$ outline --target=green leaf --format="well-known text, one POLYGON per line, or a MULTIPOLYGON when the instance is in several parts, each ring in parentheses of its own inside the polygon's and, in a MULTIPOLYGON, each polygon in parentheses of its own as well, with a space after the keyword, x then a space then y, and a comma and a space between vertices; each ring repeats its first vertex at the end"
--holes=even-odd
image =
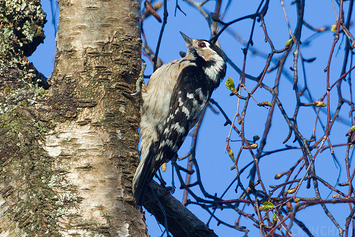
POLYGON ((336 30, 337 25, 335 24, 331 26, 331 32, 333 32, 333 34, 336 30))
POLYGON ((235 159, 234 154, 229 145, 227 147, 227 151, 229 156, 233 162, 234 163, 235 163, 235 159))
POLYGON ((291 37, 290 39, 286 41, 285 46, 288 47, 290 46, 293 41, 293 40, 291 37))
POLYGON ((236 91, 234 80, 230 78, 228 78, 225 84, 227 89, 231 90, 234 94, 235 93, 235 89, 236 91))
POLYGON ((266 202, 265 202, 260 206, 260 210, 262 211, 272 209, 274 207, 273 203, 272 203, 268 201, 266 202))

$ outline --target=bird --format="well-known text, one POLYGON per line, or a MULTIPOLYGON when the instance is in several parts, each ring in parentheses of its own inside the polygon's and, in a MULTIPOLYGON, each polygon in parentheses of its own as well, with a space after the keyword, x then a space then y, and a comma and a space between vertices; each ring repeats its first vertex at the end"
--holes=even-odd
POLYGON ((143 86, 142 91, 141 119, 140 126, 141 143, 140 147, 141 159, 134 176, 132 186, 135 199, 138 206, 142 205, 144 194, 147 187, 161 165, 177 157, 177 152, 181 146, 190 129, 194 127, 208 103, 213 91, 219 86, 220 82, 224 77, 226 73, 226 57, 222 50, 212 42, 201 39, 192 39, 180 31, 187 47, 187 51, 185 56, 181 58, 165 64, 156 70, 151 76, 147 86, 143 86))

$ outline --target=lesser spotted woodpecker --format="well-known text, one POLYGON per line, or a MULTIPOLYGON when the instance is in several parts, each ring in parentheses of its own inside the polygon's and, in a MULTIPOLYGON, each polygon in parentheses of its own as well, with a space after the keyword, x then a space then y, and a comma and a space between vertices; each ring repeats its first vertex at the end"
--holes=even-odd
POLYGON ((141 143, 141 160, 134 176, 133 183, 133 190, 137 205, 141 205, 146 188, 161 165, 169 161, 175 157, 178 150, 182 144, 190 129, 194 127, 209 100, 214 89, 218 87, 226 72, 226 65, 225 56, 222 50, 214 44, 208 41, 200 39, 191 39, 181 32, 180 32, 186 43, 188 49, 185 57, 170 62, 157 69, 151 76, 147 86, 143 87, 142 94, 143 104, 141 110, 141 121, 140 125, 141 143))

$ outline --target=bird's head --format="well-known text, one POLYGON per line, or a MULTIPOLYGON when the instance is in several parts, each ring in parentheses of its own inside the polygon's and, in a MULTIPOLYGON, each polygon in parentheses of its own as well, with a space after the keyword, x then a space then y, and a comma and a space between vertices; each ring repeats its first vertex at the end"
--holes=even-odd
POLYGON ((225 76, 226 66, 225 54, 223 52, 218 46, 206 40, 200 39, 192 39, 185 35, 184 33, 180 32, 186 43, 187 48, 188 48, 187 52, 186 57, 191 57, 201 62, 201 65, 207 75, 213 80, 217 80, 221 79, 225 76))

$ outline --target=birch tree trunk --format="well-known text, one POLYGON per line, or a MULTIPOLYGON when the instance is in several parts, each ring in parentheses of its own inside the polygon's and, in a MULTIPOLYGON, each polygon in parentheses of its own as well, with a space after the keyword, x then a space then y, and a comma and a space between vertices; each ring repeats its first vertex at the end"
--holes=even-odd
POLYGON ((141 213, 136 209, 132 194, 131 184, 135 168, 138 163, 138 140, 139 106, 136 98, 131 95, 135 88, 134 84, 140 70, 140 47, 139 8, 140 4, 138 0, 106 0, 102 1, 82 0, 59 0, 60 15, 55 68, 50 80, 51 87, 47 92, 35 83, 41 83, 41 76, 28 62, 27 58, 44 38, 42 29, 45 15, 40 7, 39 0, 0 0, 2 19, 0 57, 0 183, 0 236, 147 236, 146 227, 141 213))

